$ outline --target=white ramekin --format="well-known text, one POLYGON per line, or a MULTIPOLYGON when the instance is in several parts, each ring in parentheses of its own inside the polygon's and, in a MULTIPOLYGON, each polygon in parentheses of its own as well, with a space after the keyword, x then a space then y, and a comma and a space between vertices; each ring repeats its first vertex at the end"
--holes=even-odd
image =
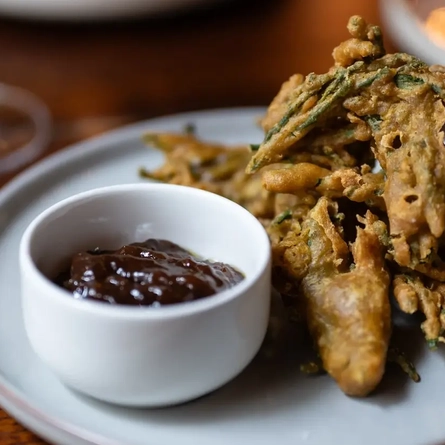
POLYGON ((28 226, 21 241, 20 256, 23 313, 26 331, 32 347, 40 358, 66 386, 103 401, 130 406, 164 406, 188 401, 210 392, 230 381, 248 365, 261 346, 268 324, 271 285, 270 245, 266 232, 256 218, 236 203, 212 193, 187 187, 161 184, 131 184, 91 190, 59 202, 42 213, 28 226), (244 280, 228 290, 200 300, 155 308, 114 305, 88 300, 78 300, 51 281, 68 263, 70 256, 79 251, 96 247, 112 249, 127 243, 142 241, 149 238, 167 239, 204 257, 234 265, 246 275, 244 280))

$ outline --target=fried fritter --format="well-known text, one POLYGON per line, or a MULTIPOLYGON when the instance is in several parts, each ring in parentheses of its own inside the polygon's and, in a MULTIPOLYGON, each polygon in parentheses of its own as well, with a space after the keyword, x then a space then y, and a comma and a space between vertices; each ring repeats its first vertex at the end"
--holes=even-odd
POLYGON ((349 267, 347 246, 337 232, 328 212, 328 200, 322 197, 305 222, 303 226, 309 230, 308 238, 310 242, 311 261, 308 272, 301 282, 307 306, 307 319, 311 333, 318 346, 325 370, 334 378, 345 393, 352 396, 365 396, 375 389, 383 376, 391 330, 390 307, 388 293, 390 280, 384 259, 384 251, 372 226, 376 219, 369 211, 364 221, 365 228, 357 228, 357 237, 352 248, 354 263, 349 267))
POLYGON ((319 167, 313 164, 301 162, 293 165, 289 165, 283 168, 277 168, 264 172, 262 178, 263 187, 270 192, 277 193, 284 193, 289 194, 312 190, 321 195, 331 198, 340 198, 345 197, 355 202, 365 202, 371 207, 375 207, 385 210, 385 203, 382 196, 385 185, 384 172, 372 173, 368 166, 363 166, 361 173, 354 169, 340 169, 333 172, 327 169, 319 167))
POLYGON ((346 69, 341 67, 324 75, 311 74, 306 77, 304 83, 297 87, 297 90, 288 104, 286 112, 281 118, 267 133, 264 140, 259 149, 252 157, 246 169, 247 173, 252 173, 267 165, 281 161, 285 156, 289 154, 290 148, 305 136, 316 126, 323 127, 329 118, 338 114, 336 107, 351 87, 350 75, 359 66, 355 66, 346 69), (318 99, 318 92, 325 88, 324 93, 318 99))
MULTIPOLYGON (((160 148, 166 155, 165 164, 154 172, 142 172, 148 177, 168 182, 202 188, 232 199, 250 210, 265 226, 271 242, 273 286, 281 293, 283 302, 305 322, 317 347, 325 369, 347 395, 366 396, 377 386, 383 375, 392 328, 389 295, 393 295, 401 310, 407 314, 424 313, 425 319, 421 326, 428 344, 434 347, 445 340, 445 168, 444 128, 445 120, 445 67, 427 65, 408 53, 386 54, 380 28, 369 24, 361 17, 352 16, 347 24, 351 37, 333 50, 334 65, 324 74, 294 75, 285 81, 260 122, 265 135, 262 144, 252 146, 230 147, 202 142, 193 135, 158 134, 147 136, 146 141, 160 148)), ((389 359, 401 364, 417 382, 420 378, 400 352, 391 351, 389 359)))
POLYGON ((142 168, 140 172, 141 176, 149 179, 202 189, 224 196, 242 205, 257 217, 268 221, 275 216, 275 197, 262 187, 260 175, 249 176, 245 174, 244 170, 251 156, 250 148, 246 146, 228 147, 220 144, 204 142, 192 134, 155 133, 157 134, 147 134, 143 137, 145 142, 159 149, 165 154, 166 158, 162 166, 154 171, 148 172, 142 168))
POLYGON ((422 330, 430 347, 435 347, 439 341, 445 342, 445 340, 442 334, 445 329, 445 314, 442 309, 445 299, 445 283, 433 282, 428 283, 427 279, 416 273, 406 271, 405 273, 395 275, 393 281, 393 292, 401 310, 408 314, 413 314, 420 310, 425 316, 425 320, 421 325, 422 330))
POLYGON ((283 168, 276 169, 265 173, 262 178, 263 187, 270 191, 277 193, 284 193, 291 194, 302 190, 304 191, 316 188, 321 182, 323 178, 329 175, 331 171, 311 163, 301 162, 293 165, 289 164, 283 168))
MULTIPOLYGON (((360 17, 351 17, 348 26, 352 38, 339 45, 333 52, 335 65, 328 73, 320 75, 310 74, 290 92, 290 83, 286 87, 286 95, 281 95, 281 100, 288 98, 287 110, 281 105, 282 118, 277 120, 278 108, 274 109, 274 121, 278 121, 267 133, 263 142, 250 161, 246 171, 251 173, 272 163, 290 159, 295 165, 289 169, 270 172, 266 177, 266 189, 279 193, 282 186, 287 194, 292 192, 290 177, 301 179, 302 162, 312 162, 308 153, 314 157, 318 148, 314 143, 317 137, 312 135, 320 128, 330 128, 336 123, 330 135, 341 135, 346 143, 348 132, 356 139, 359 133, 362 141, 368 140, 386 176, 383 198, 388 215, 390 230, 393 241, 393 256, 399 265, 414 269, 428 262, 438 250, 437 240, 445 232, 445 155, 443 127, 445 120, 445 75, 442 70, 429 67, 418 59, 405 54, 385 55, 379 28, 368 24, 360 17), (414 245, 418 247, 414 256, 414 245)), ((340 168, 326 165, 316 162, 319 167, 335 170, 340 168)), ((328 174, 320 170, 318 176, 323 177, 328 174)), ((348 144, 341 147, 348 152, 348 144)))
MULTIPOLYGON (((437 251, 436 239, 443 235, 445 228, 445 153, 442 126, 445 121, 445 107, 441 99, 435 92, 433 86, 414 76, 424 72, 423 66, 410 70, 410 74, 401 73, 400 68, 394 70, 392 79, 385 85, 378 88, 373 87, 362 96, 348 99, 343 105, 368 120, 373 116, 370 122, 375 143, 374 149, 375 155, 386 175, 384 198, 390 223, 390 231, 393 238, 394 258, 400 265, 415 269, 419 263, 425 262, 431 253, 437 251), (419 257, 413 256, 411 246, 415 241, 419 246, 419 257)), ((436 85, 443 80, 436 78, 436 85)))
MULTIPOLYGON (((269 110, 273 115, 266 115, 263 121, 270 122, 276 122, 274 126, 268 130, 260 147, 249 162, 246 171, 252 173, 269 164, 279 162, 288 155, 294 145, 296 149, 302 145, 295 145, 312 131, 318 128, 330 128, 334 120, 343 119, 346 123, 347 111, 341 106, 344 99, 362 88, 369 86, 381 76, 380 72, 368 72, 365 61, 371 61, 384 55, 384 51, 380 29, 375 26, 369 26, 361 17, 355 16, 349 20, 348 29, 353 37, 339 45, 333 52, 335 64, 326 74, 317 75, 313 73, 307 75, 302 83, 298 83, 292 93, 289 82, 284 89, 287 94, 279 94, 280 107, 269 110), (282 99, 288 99, 286 108, 281 103, 282 99), (281 111, 281 118, 277 117, 281 111)), ((356 131, 352 125, 352 132, 356 131)), ((356 125, 361 124, 350 121, 356 125)))
POLYGON ((325 74, 310 74, 290 92, 291 84, 286 85, 286 94, 280 95, 280 108, 274 108, 274 126, 268 130, 262 143, 252 158, 246 171, 250 174, 278 161, 292 164, 266 173, 263 182, 267 190, 276 193, 292 193, 303 188, 336 199, 343 195, 356 202, 364 202, 387 213, 392 241, 390 248, 391 257, 401 266, 410 268, 437 280, 445 280, 445 266, 438 253, 439 247, 438 240, 445 232, 445 153, 443 128, 445 121, 445 69, 436 66, 430 67, 415 57, 403 53, 385 54, 380 29, 355 16, 349 20, 348 27, 351 38, 333 50, 334 66, 325 74), (369 142, 368 149, 372 150, 383 171, 380 176, 370 173, 360 179, 355 168, 374 167, 369 160, 359 165, 360 160, 351 149, 353 141, 369 142), (329 145, 326 135, 334 139, 335 151, 341 150, 351 158, 345 162, 326 162, 327 155, 324 151, 329 145), (280 120, 277 116, 279 109, 283 113, 280 120), (286 111, 282 101, 288 99, 286 111))
POLYGON ((383 39, 380 28, 377 26, 368 24, 361 16, 352 16, 349 20, 347 28, 352 38, 342 43, 333 50, 333 57, 336 65, 347 66, 358 60, 369 59, 375 59, 384 55, 385 51, 383 43, 383 39))

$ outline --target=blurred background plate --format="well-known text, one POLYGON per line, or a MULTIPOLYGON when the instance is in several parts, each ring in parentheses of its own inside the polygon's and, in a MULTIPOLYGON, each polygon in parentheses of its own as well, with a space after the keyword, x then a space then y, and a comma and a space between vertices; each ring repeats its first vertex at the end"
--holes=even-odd
POLYGON ((150 15, 184 10, 201 5, 209 6, 215 3, 220 3, 225 0, 0 0, 0 14, 7 16, 30 19, 56 20, 73 21, 98 20, 135 17, 142 15, 150 15))
MULTIPOLYGON (((441 25, 436 21, 434 29, 428 25, 428 20, 432 11, 445 7, 445 0, 380 0, 380 9, 386 37, 390 37, 399 50, 414 55, 429 64, 436 64, 445 65, 445 21, 441 25), (434 36, 442 33, 442 42, 440 43, 434 36)), ((441 17, 445 20, 445 14, 441 17)))

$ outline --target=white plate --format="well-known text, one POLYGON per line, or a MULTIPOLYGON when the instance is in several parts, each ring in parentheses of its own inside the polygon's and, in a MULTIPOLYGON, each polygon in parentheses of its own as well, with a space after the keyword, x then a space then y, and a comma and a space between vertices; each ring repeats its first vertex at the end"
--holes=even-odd
POLYGON ((120 18, 135 17, 141 15, 149 15, 168 12, 173 12, 203 4, 207 5, 211 3, 221 2, 223 0, 0 0, 0 14, 31 19, 60 20, 77 21, 90 20, 116 19, 120 18))
POLYGON ((445 65, 445 50, 434 43, 425 31, 423 25, 429 14, 432 10, 440 6, 444 6, 444 0, 380 0, 380 9, 382 18, 387 36, 393 40, 399 50, 413 55, 431 65, 436 64, 445 65))
MULTIPOLYGON (((17 255, 20 236, 30 220, 46 207, 72 194, 96 187, 116 184, 138 182, 137 170, 141 166, 152 168, 161 164, 163 158, 160 154, 143 146, 139 139, 144 130, 181 131, 188 122, 196 124, 201 137, 229 144, 259 142, 262 136, 254 121, 264 109, 232 109, 185 114, 158 119, 122 129, 77 145, 50 158, 28 170, 0 191, 0 402, 13 416, 48 440, 58 444, 141 445, 269 445, 274 442, 283 445, 374 445, 381 443, 392 445, 436 445, 445 440, 444 403, 443 383, 445 375, 443 352, 432 353, 421 347, 413 350, 423 381, 417 384, 410 382, 399 371, 393 379, 386 377, 378 393, 362 401, 344 396, 328 376, 308 377, 299 374, 297 360, 286 358, 272 362, 257 360, 241 375, 223 388, 204 398, 182 406, 157 410, 133 410, 110 406, 87 399, 65 389, 32 352, 25 336, 20 309, 20 294, 17 255)), ((415 336, 423 347, 421 336, 416 328, 415 336)))

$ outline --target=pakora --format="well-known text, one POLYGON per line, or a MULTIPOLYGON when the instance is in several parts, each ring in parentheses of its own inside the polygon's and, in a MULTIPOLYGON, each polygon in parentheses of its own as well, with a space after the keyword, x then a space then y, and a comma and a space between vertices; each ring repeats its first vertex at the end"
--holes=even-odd
POLYGON ((153 171, 140 170, 140 175, 149 179, 202 189, 218 194, 239 203, 257 217, 267 220, 274 217, 274 195, 263 188, 260 175, 247 175, 244 171, 251 156, 251 151, 248 145, 244 145, 228 147, 219 144, 202 141, 193 134, 184 132, 183 134, 159 133, 144 135, 144 141, 165 153, 165 161, 162 166, 153 171))
POLYGON ((421 328, 431 350, 445 340, 445 154, 444 138, 445 116, 445 67, 431 66, 406 53, 386 54, 380 27, 368 24, 362 17, 352 16, 347 25, 351 37, 333 49, 333 66, 324 74, 295 74, 284 82, 259 123, 265 133, 262 142, 251 146, 229 147, 201 141, 194 135, 148 134, 146 141, 164 151, 166 158, 163 166, 153 172, 144 172, 145 177, 201 188, 226 196, 244 206, 263 222, 272 244, 272 284, 308 328, 324 368, 345 394, 362 397, 372 392, 382 379, 387 360, 397 362, 416 382, 420 378, 411 364, 392 344, 391 297, 405 314, 423 313, 421 328))

